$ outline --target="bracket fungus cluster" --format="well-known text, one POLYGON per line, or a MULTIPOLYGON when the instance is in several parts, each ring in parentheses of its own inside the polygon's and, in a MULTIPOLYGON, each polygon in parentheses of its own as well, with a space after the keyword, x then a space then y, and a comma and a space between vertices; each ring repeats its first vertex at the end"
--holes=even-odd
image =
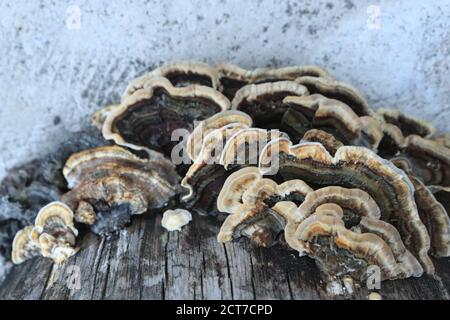
POLYGON ((28 226, 18 231, 14 238, 12 252, 12 261, 17 264, 21 263, 32 257, 40 255, 51 259, 56 263, 62 263, 77 252, 75 246, 78 230, 74 227, 73 212, 68 206, 60 202, 52 202, 41 209, 36 218, 33 226, 28 226))
MULTIPOLYGON (((244 237, 259 246, 268 247, 277 244, 314 259, 328 283, 339 283, 350 291, 349 283, 361 283, 366 280, 368 267, 378 267, 383 281, 435 273, 432 257, 450 257, 449 193, 450 189, 450 141, 448 133, 437 136, 435 128, 426 122, 392 109, 372 110, 364 97, 356 88, 335 79, 321 67, 310 65, 275 69, 265 68, 248 70, 226 63, 215 65, 182 62, 164 65, 130 82, 118 104, 112 104, 95 112, 91 121, 111 145, 99 144, 74 151, 58 170, 65 180, 57 180, 56 193, 40 198, 63 201, 45 207, 39 212, 35 225, 25 227, 15 237, 12 258, 17 264, 33 256, 42 255, 60 263, 75 253, 76 223, 87 224, 94 233, 106 234, 122 228, 130 221, 132 215, 139 215, 149 210, 165 210, 162 225, 168 230, 179 230, 193 218, 188 210, 202 214, 226 216, 217 236, 221 243, 244 237), (180 145, 184 160, 174 165, 168 159, 180 145), (173 134, 178 128, 186 134, 173 134), (174 201, 179 209, 170 210, 174 201), (183 141, 176 141, 182 135, 183 141)), ((39 200, 31 210, 44 204, 39 200)))
POLYGON ((282 238, 287 245, 301 254, 313 257, 328 280, 335 281, 349 277, 360 282, 364 281, 367 276, 367 267, 375 265, 380 268, 383 279, 406 278, 412 276, 420 276, 423 272, 423 268, 416 257, 407 249, 397 229, 391 224, 381 219, 381 210, 373 198, 366 192, 360 189, 350 189, 338 186, 323 187, 315 190, 302 180, 298 179, 287 180, 280 184, 269 178, 264 178, 259 167, 247 167, 232 174, 226 181, 218 199, 218 209, 231 214, 225 219, 218 236, 218 241, 225 242, 244 236, 249 238, 258 245, 271 246, 282 238))
POLYGON ((141 214, 150 209, 163 208, 177 192, 178 177, 172 164, 167 159, 149 160, 140 158, 120 146, 109 146, 90 149, 74 154, 68 159, 63 169, 63 173, 71 190, 62 196, 62 200, 70 206, 75 212, 75 220, 81 223, 88 224, 94 232, 101 234, 108 233, 121 228, 130 222, 130 216, 141 214))
POLYGON ((277 130, 269 130, 251 127, 252 121, 248 115, 238 110, 229 110, 217 114, 209 119, 205 120, 199 124, 188 138, 187 143, 187 153, 193 161, 180 185, 188 191, 181 199, 190 207, 201 213, 216 212, 215 202, 226 177, 239 168, 258 163, 259 150, 270 140, 286 136, 288 135, 277 130))

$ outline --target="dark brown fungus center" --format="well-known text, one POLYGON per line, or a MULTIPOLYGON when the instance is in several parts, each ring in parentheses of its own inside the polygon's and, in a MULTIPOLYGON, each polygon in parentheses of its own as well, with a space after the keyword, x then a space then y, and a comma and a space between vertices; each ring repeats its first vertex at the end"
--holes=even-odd
POLYGON ((175 129, 183 128, 192 131, 195 121, 199 121, 207 118, 220 111, 220 107, 205 99, 193 98, 176 98, 169 95, 162 89, 156 89, 152 97, 138 102, 134 105, 130 107, 128 112, 119 117, 115 121, 115 125, 125 140, 130 143, 144 146, 162 152, 169 156, 173 148, 180 141, 171 141, 172 134, 175 129))

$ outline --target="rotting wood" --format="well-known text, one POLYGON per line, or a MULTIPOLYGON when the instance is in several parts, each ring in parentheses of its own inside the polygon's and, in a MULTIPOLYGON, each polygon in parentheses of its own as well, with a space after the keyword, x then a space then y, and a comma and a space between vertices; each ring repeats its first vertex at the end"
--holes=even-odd
MULTIPOLYGON (((136 217, 128 228, 108 238, 100 238, 88 232, 80 239, 81 251, 62 266, 53 266, 50 260, 38 257, 14 267, 0 288, 0 299, 207 299, 330 299, 325 290, 313 260, 306 257, 299 257, 293 252, 278 246, 271 248, 255 247, 244 239, 233 243, 221 244, 217 242, 216 237, 220 225, 215 218, 196 215, 191 223, 180 232, 169 233, 161 227, 161 215, 136 217), (80 271, 79 288, 74 280, 74 268, 80 271)), ((450 259, 435 259, 437 274, 435 279, 425 275, 421 278, 381 282, 381 292, 383 299, 449 299, 450 277, 450 259)), ((368 291, 362 289, 355 294, 354 299, 367 299, 368 291)))

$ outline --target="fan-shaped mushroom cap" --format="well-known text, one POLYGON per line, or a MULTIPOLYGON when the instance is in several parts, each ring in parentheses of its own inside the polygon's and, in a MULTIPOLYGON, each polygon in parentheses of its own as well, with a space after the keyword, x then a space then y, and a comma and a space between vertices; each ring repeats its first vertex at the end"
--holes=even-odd
POLYGON ((383 157, 388 159, 393 157, 397 155, 400 151, 400 150, 404 148, 406 144, 406 140, 401 131, 399 127, 389 123, 383 123, 382 126, 383 136, 379 144, 378 149, 378 154, 383 157))
POLYGON ((305 196, 304 201, 300 204, 298 208, 291 202, 285 202, 277 203, 271 208, 286 219, 285 238, 286 242, 293 248, 303 254, 304 249, 302 243, 299 242, 295 235, 298 224, 315 212, 326 210, 331 207, 332 211, 339 212, 341 217, 347 226, 354 226, 360 223, 361 218, 367 216, 376 219, 380 219, 380 209, 373 199, 365 192, 359 189, 349 189, 336 186, 329 186, 313 191, 309 191, 305 196))
POLYGON ((203 140, 211 131, 222 128, 226 126, 232 125, 234 127, 247 128, 252 125, 252 119, 246 114, 242 112, 235 110, 226 110, 228 111, 223 111, 214 115, 213 116, 202 121, 196 126, 194 130, 189 136, 187 142, 187 152, 189 156, 192 160, 195 160, 199 154, 204 144, 203 140))
POLYGON ((379 145, 383 137, 383 124, 379 120, 374 117, 368 116, 363 116, 359 118, 362 126, 361 129, 361 138, 363 141, 367 141, 367 146, 373 150, 378 152, 379 145))
POLYGON ((217 200, 217 206, 220 211, 232 214, 236 212, 244 203, 252 205, 256 204, 256 199, 269 199, 270 202, 277 202, 294 194, 298 195, 304 199, 307 193, 314 191, 306 183, 299 179, 291 180, 278 184, 272 180, 263 178, 260 171, 257 167, 250 166, 241 169, 233 173, 228 177, 223 186, 217 200), (277 196, 277 199, 270 200, 271 196, 277 196))
POLYGON ((203 140, 201 148, 196 157, 186 173, 181 183, 181 186, 187 189, 188 193, 182 198, 185 200, 189 200, 194 195, 194 191, 191 185, 192 181, 196 179, 196 175, 199 175, 205 167, 213 165, 218 171, 222 171, 222 166, 218 165, 223 152, 224 144, 225 146, 227 140, 237 132, 241 131, 243 129, 247 128, 247 126, 240 123, 232 123, 211 131, 203 140))
POLYGON ((260 207, 259 206, 253 207, 246 204, 239 208, 237 213, 228 216, 221 227, 218 237, 218 242, 227 242, 243 236, 250 238, 252 241, 260 246, 269 247, 275 243, 279 235, 283 230, 285 226, 285 221, 276 212, 264 205, 260 207))
POLYGON ((219 194, 217 201, 217 207, 219 211, 229 213, 234 213, 242 204, 242 197, 245 191, 258 180, 261 179, 261 173, 257 167, 250 166, 242 169, 231 174, 226 180, 219 194))
POLYGON ((412 134, 420 136, 424 138, 429 138, 433 136, 436 130, 431 124, 421 119, 405 115, 397 109, 380 108, 376 111, 386 122, 394 125, 398 127, 402 133, 404 137, 406 137, 412 134))
POLYGON ((422 180, 427 185, 433 185, 445 187, 450 187, 450 149, 443 146, 435 141, 423 138, 416 135, 411 135, 406 138, 405 146, 402 150, 398 157, 393 159, 406 159, 409 164, 411 173, 422 180))
POLYGON ((382 127, 380 122, 372 117, 366 116, 360 117, 346 104, 338 100, 328 98, 320 94, 315 94, 307 96, 288 97, 284 98, 283 103, 291 107, 285 114, 282 121, 282 126, 294 137, 303 135, 309 128, 320 129, 332 134, 337 139, 348 145, 356 145, 368 147, 372 149, 376 149, 382 137, 382 127))
POLYGON ((247 70, 235 65, 228 63, 220 63, 216 66, 222 78, 226 77, 235 80, 244 81, 248 83, 254 83, 271 82, 285 80, 294 80, 301 76, 309 76, 331 78, 328 72, 319 66, 315 65, 307 65, 291 66, 279 68, 258 68, 251 70, 247 70))
POLYGON ((181 198, 187 208, 195 211, 201 214, 209 214, 214 215, 218 213, 216 209, 216 199, 225 180, 233 171, 226 171, 220 164, 194 164, 189 167, 190 168, 181 182, 181 186, 185 189, 185 193, 181 198))
POLYGON ((292 200, 303 201, 307 193, 312 192, 312 190, 307 184, 300 180, 296 180, 286 181, 279 185, 271 179, 263 178, 257 167, 246 167, 230 175, 226 181, 218 197, 217 204, 220 211, 230 213, 222 225, 218 237, 219 242, 226 242, 244 235, 261 246, 269 246, 273 244, 283 230, 289 218, 283 214, 278 214, 278 212, 270 208, 273 204, 287 199, 292 200))
POLYGON ((103 146, 82 151, 71 155, 67 160, 63 169, 63 174, 68 183, 69 188, 75 187, 88 176, 95 172, 96 177, 103 176, 107 176, 117 168, 126 167, 133 168, 144 171, 152 170, 156 168, 161 176, 173 183, 179 178, 174 173, 174 168, 170 161, 166 160, 162 155, 158 154, 154 160, 149 160, 138 157, 126 149, 118 146, 103 146))
POLYGON ((58 238, 67 236, 67 241, 74 245, 75 238, 78 234, 77 230, 74 226, 73 218, 74 218, 72 210, 65 204, 61 202, 57 201, 49 204, 43 207, 39 212, 35 219, 34 229, 32 235, 33 238, 36 232, 40 235, 44 233, 51 235, 58 234, 58 238), (66 235, 61 234, 62 230, 60 229, 68 229, 66 235))
POLYGON ((191 130, 195 121, 199 121, 207 118, 218 112, 228 109, 230 105, 228 99, 219 92, 209 87, 194 85, 186 87, 174 87, 167 78, 157 77, 152 77, 145 82, 142 89, 138 90, 124 100, 119 108, 115 109, 107 116, 102 129, 104 138, 113 140, 116 144, 139 150, 160 149, 169 154, 176 142, 170 141, 173 130, 181 128, 191 130))
POLYGON ((145 166, 146 160, 139 158, 129 151, 119 146, 105 146, 92 149, 85 150, 71 155, 67 160, 63 169, 63 174, 68 184, 69 189, 75 187, 79 182, 83 180, 85 175, 92 169, 96 168, 96 166, 114 161, 130 162, 136 162, 145 166))
POLYGON ((329 78, 317 77, 304 76, 296 79, 296 82, 306 87, 311 94, 321 94, 331 99, 339 100, 347 105, 359 116, 373 115, 373 111, 369 107, 368 103, 361 93, 355 88, 350 85, 329 78))
POLYGON ((269 129, 274 128, 280 128, 280 123, 282 118, 288 107, 288 106, 283 103, 283 99, 287 96, 299 96, 308 94, 308 90, 303 86, 293 81, 277 81, 279 82, 274 82, 258 84, 251 84, 243 87, 237 91, 232 101, 232 109, 244 111, 246 113, 253 119, 256 127, 269 129))
MULTIPOLYGON (((216 171, 217 174, 222 174, 224 170, 219 164, 227 142, 231 138, 237 133, 248 128, 251 123, 251 119, 245 113, 234 110, 221 112, 200 123, 188 138, 187 145, 187 152, 189 156, 194 162, 189 168, 180 185, 189 191, 182 199, 185 201, 191 200, 194 195, 194 191, 192 187, 196 183, 198 176, 202 174, 205 169, 209 173, 204 177, 207 179, 213 176, 217 178, 213 172, 216 171)), ((203 186, 207 186, 204 182, 200 181, 203 186)), ((200 194, 202 190, 197 190, 200 194)))
POLYGON ((434 140, 444 146, 448 148, 450 148, 450 133, 447 132, 435 138, 434 140))
POLYGON ((431 246, 434 255, 440 257, 448 257, 450 254, 450 219, 443 205, 438 201, 430 190, 417 178, 409 174, 409 177, 413 184, 415 189, 414 195, 419 214, 428 231, 431 238, 431 246))
POLYGON ((227 242, 242 237, 247 237, 254 243, 260 246, 267 247, 271 246, 275 243, 279 236, 285 228, 285 222, 284 218, 271 209, 262 201, 258 202, 255 204, 243 204, 232 214, 227 217, 221 227, 217 237, 219 242, 227 242))
POLYGON ((226 169, 231 165, 257 165, 260 152, 263 148, 270 140, 288 136, 284 133, 277 130, 269 130, 254 128, 246 128, 248 129, 243 129, 236 132, 228 139, 221 154, 219 163, 226 169))
MULTIPOLYGON (((276 130, 268 130, 253 128, 237 128, 234 124, 230 124, 218 129, 213 130, 204 140, 200 154, 197 158, 195 163, 191 165, 188 171, 180 184, 187 190, 187 194, 182 197, 182 200, 186 202, 189 208, 202 202, 201 208, 195 211, 205 212, 206 208, 214 204, 221 187, 225 180, 233 171, 245 166, 252 165, 257 165, 260 149, 271 139, 286 135, 276 130), (214 146, 217 143, 224 143, 223 150, 214 146)), ((216 212, 215 208, 211 211, 216 212)))
POLYGON ((39 255, 50 258, 56 263, 62 263, 78 251, 75 247, 76 237, 79 231, 74 227, 73 218, 73 213, 69 207, 63 203, 56 201, 44 206, 39 212, 36 218, 34 226, 29 226, 19 231, 16 235, 13 244, 13 252, 12 254, 13 262, 17 264, 22 262, 31 257, 39 255))
POLYGON ((224 94, 231 99, 233 98, 239 89, 248 84, 256 84, 279 81, 286 80, 294 80, 301 76, 306 76, 330 78, 329 73, 320 67, 315 65, 293 66, 275 69, 265 68, 259 68, 252 70, 247 70, 231 64, 229 63, 221 63, 217 65, 220 76, 220 80, 223 87, 224 94))
POLYGON ((64 175, 73 189, 62 196, 62 201, 66 202, 75 212, 75 220, 91 225, 92 230, 98 233, 110 232, 119 228, 128 223, 131 215, 141 214, 150 209, 163 207, 178 191, 178 182, 179 178, 169 160, 162 158, 152 161, 139 158, 127 150, 117 146, 109 146, 86 150, 71 156, 68 160, 63 170, 64 175))
POLYGON ((103 125, 108 115, 116 109, 120 108, 120 104, 113 104, 105 106, 104 107, 98 110, 92 115, 91 119, 94 126, 100 130, 102 130, 103 125))
POLYGON ((177 62, 175 63, 168 63, 150 72, 131 81, 127 87, 123 96, 123 99, 131 95, 138 90, 143 88, 148 80, 153 77, 165 77, 171 82, 174 87, 183 87, 191 85, 201 85, 213 88, 217 90, 221 89, 218 70, 204 63, 194 62, 177 62))
POLYGON ((331 154, 329 155, 334 155, 339 148, 343 146, 343 143, 335 138, 332 134, 326 132, 318 129, 309 129, 304 135, 300 142, 302 143, 307 142, 316 142, 322 144, 326 150, 331 154))
POLYGON ((338 186, 329 186, 310 192, 306 196, 305 200, 299 207, 299 216, 305 218, 314 213, 319 206, 327 204, 335 204, 349 212, 353 215, 360 217, 367 216, 379 219, 381 215, 379 207, 368 193, 359 189, 349 189, 338 186))
POLYGON ((374 219, 370 217, 362 217, 358 227, 363 233, 372 233, 380 237, 388 244, 397 260, 401 277, 406 278, 411 276, 418 277, 423 274, 423 269, 418 260, 406 248, 397 229, 393 226, 385 221, 374 219))
MULTIPOLYGON (((319 206, 315 212, 300 223, 296 231, 295 235, 303 245, 308 254, 314 258, 324 272, 332 276, 338 276, 349 275, 361 281, 367 275, 366 270, 369 265, 376 265, 380 268, 384 279, 402 278, 421 275, 421 268, 413 256, 406 254, 404 250, 398 250, 398 247, 402 247, 401 243, 396 244, 396 255, 390 245, 379 236, 373 233, 360 233, 346 228, 342 216, 342 210, 338 210, 336 206, 328 206, 324 208, 319 206)), ((380 233, 386 236, 391 234, 390 241, 394 241, 392 234, 393 229, 385 223, 379 223, 379 220, 369 217, 364 217, 366 224, 374 223, 378 229, 384 229, 380 233)), ((400 237, 395 240, 401 242, 400 237)))
POLYGON ((325 98, 320 100, 318 108, 314 116, 314 121, 316 125, 323 126, 331 126, 338 129, 336 133, 346 138, 346 140, 351 141, 357 140, 359 137, 362 124, 358 116, 354 113, 352 109, 340 101, 325 98))
POLYGON ((319 106, 319 104, 322 100, 327 99, 324 95, 320 94, 309 94, 311 95, 287 96, 283 99, 283 103, 291 107, 305 116, 305 118, 311 121, 313 118, 319 106))
POLYGON ((294 180, 289 180, 277 185, 276 190, 276 195, 282 198, 287 198, 292 195, 299 195, 304 199, 308 193, 313 192, 313 189, 303 181, 299 179, 292 179, 294 180))
POLYGON ((19 264, 33 257, 41 254, 41 250, 37 243, 34 242, 31 238, 31 233, 33 229, 33 226, 27 226, 17 232, 14 238, 12 248, 12 262, 15 264, 19 264))
POLYGON ((190 212, 186 210, 182 209, 176 209, 174 210, 168 210, 164 212, 163 217, 161 223, 163 227, 169 231, 180 231, 182 227, 186 225, 192 220, 192 216, 190 212))
POLYGON ((299 252, 300 256, 304 255, 304 248, 302 243, 295 237, 295 233, 297 228, 299 224, 303 219, 302 215, 298 209, 297 204, 291 201, 278 201, 272 208, 277 214, 284 218, 285 223, 284 232, 284 238, 287 244, 293 249, 299 252))
POLYGON ((69 242, 68 238, 61 239, 61 237, 55 236, 45 233, 44 233, 39 236, 38 240, 41 248, 42 256, 52 259, 56 264, 60 264, 66 261, 70 257, 74 255, 78 252, 78 249, 74 247, 75 243, 75 237, 69 242))
POLYGON ((272 141, 267 144, 261 153, 260 160, 260 168, 263 173, 270 171, 266 168, 279 168, 278 172, 286 179, 300 178, 307 183, 324 186, 335 185, 360 189, 367 192, 375 201, 381 210, 383 220, 393 223, 399 231, 407 247, 420 261, 427 272, 433 273, 434 269, 431 261, 427 255, 430 248, 430 239, 424 225, 420 219, 414 199, 414 188, 411 182, 404 172, 396 167, 390 162, 381 158, 367 148, 346 146, 339 148, 333 158, 320 143, 302 143, 294 146, 288 139, 282 138, 272 141), (274 167, 273 162, 278 162, 274 167))

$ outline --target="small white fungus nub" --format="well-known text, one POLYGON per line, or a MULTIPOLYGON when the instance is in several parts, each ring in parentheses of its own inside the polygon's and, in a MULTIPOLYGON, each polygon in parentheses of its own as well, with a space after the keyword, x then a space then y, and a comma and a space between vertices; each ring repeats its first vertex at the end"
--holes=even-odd
POLYGON ((163 217, 161 223, 163 227, 169 231, 181 231, 181 228, 186 225, 192 220, 192 216, 190 212, 186 210, 182 209, 176 209, 174 210, 168 210, 164 212, 163 217))
POLYGON ((371 300, 382 300, 382 296, 379 293, 375 292, 371 292, 368 297, 370 301, 371 300))

